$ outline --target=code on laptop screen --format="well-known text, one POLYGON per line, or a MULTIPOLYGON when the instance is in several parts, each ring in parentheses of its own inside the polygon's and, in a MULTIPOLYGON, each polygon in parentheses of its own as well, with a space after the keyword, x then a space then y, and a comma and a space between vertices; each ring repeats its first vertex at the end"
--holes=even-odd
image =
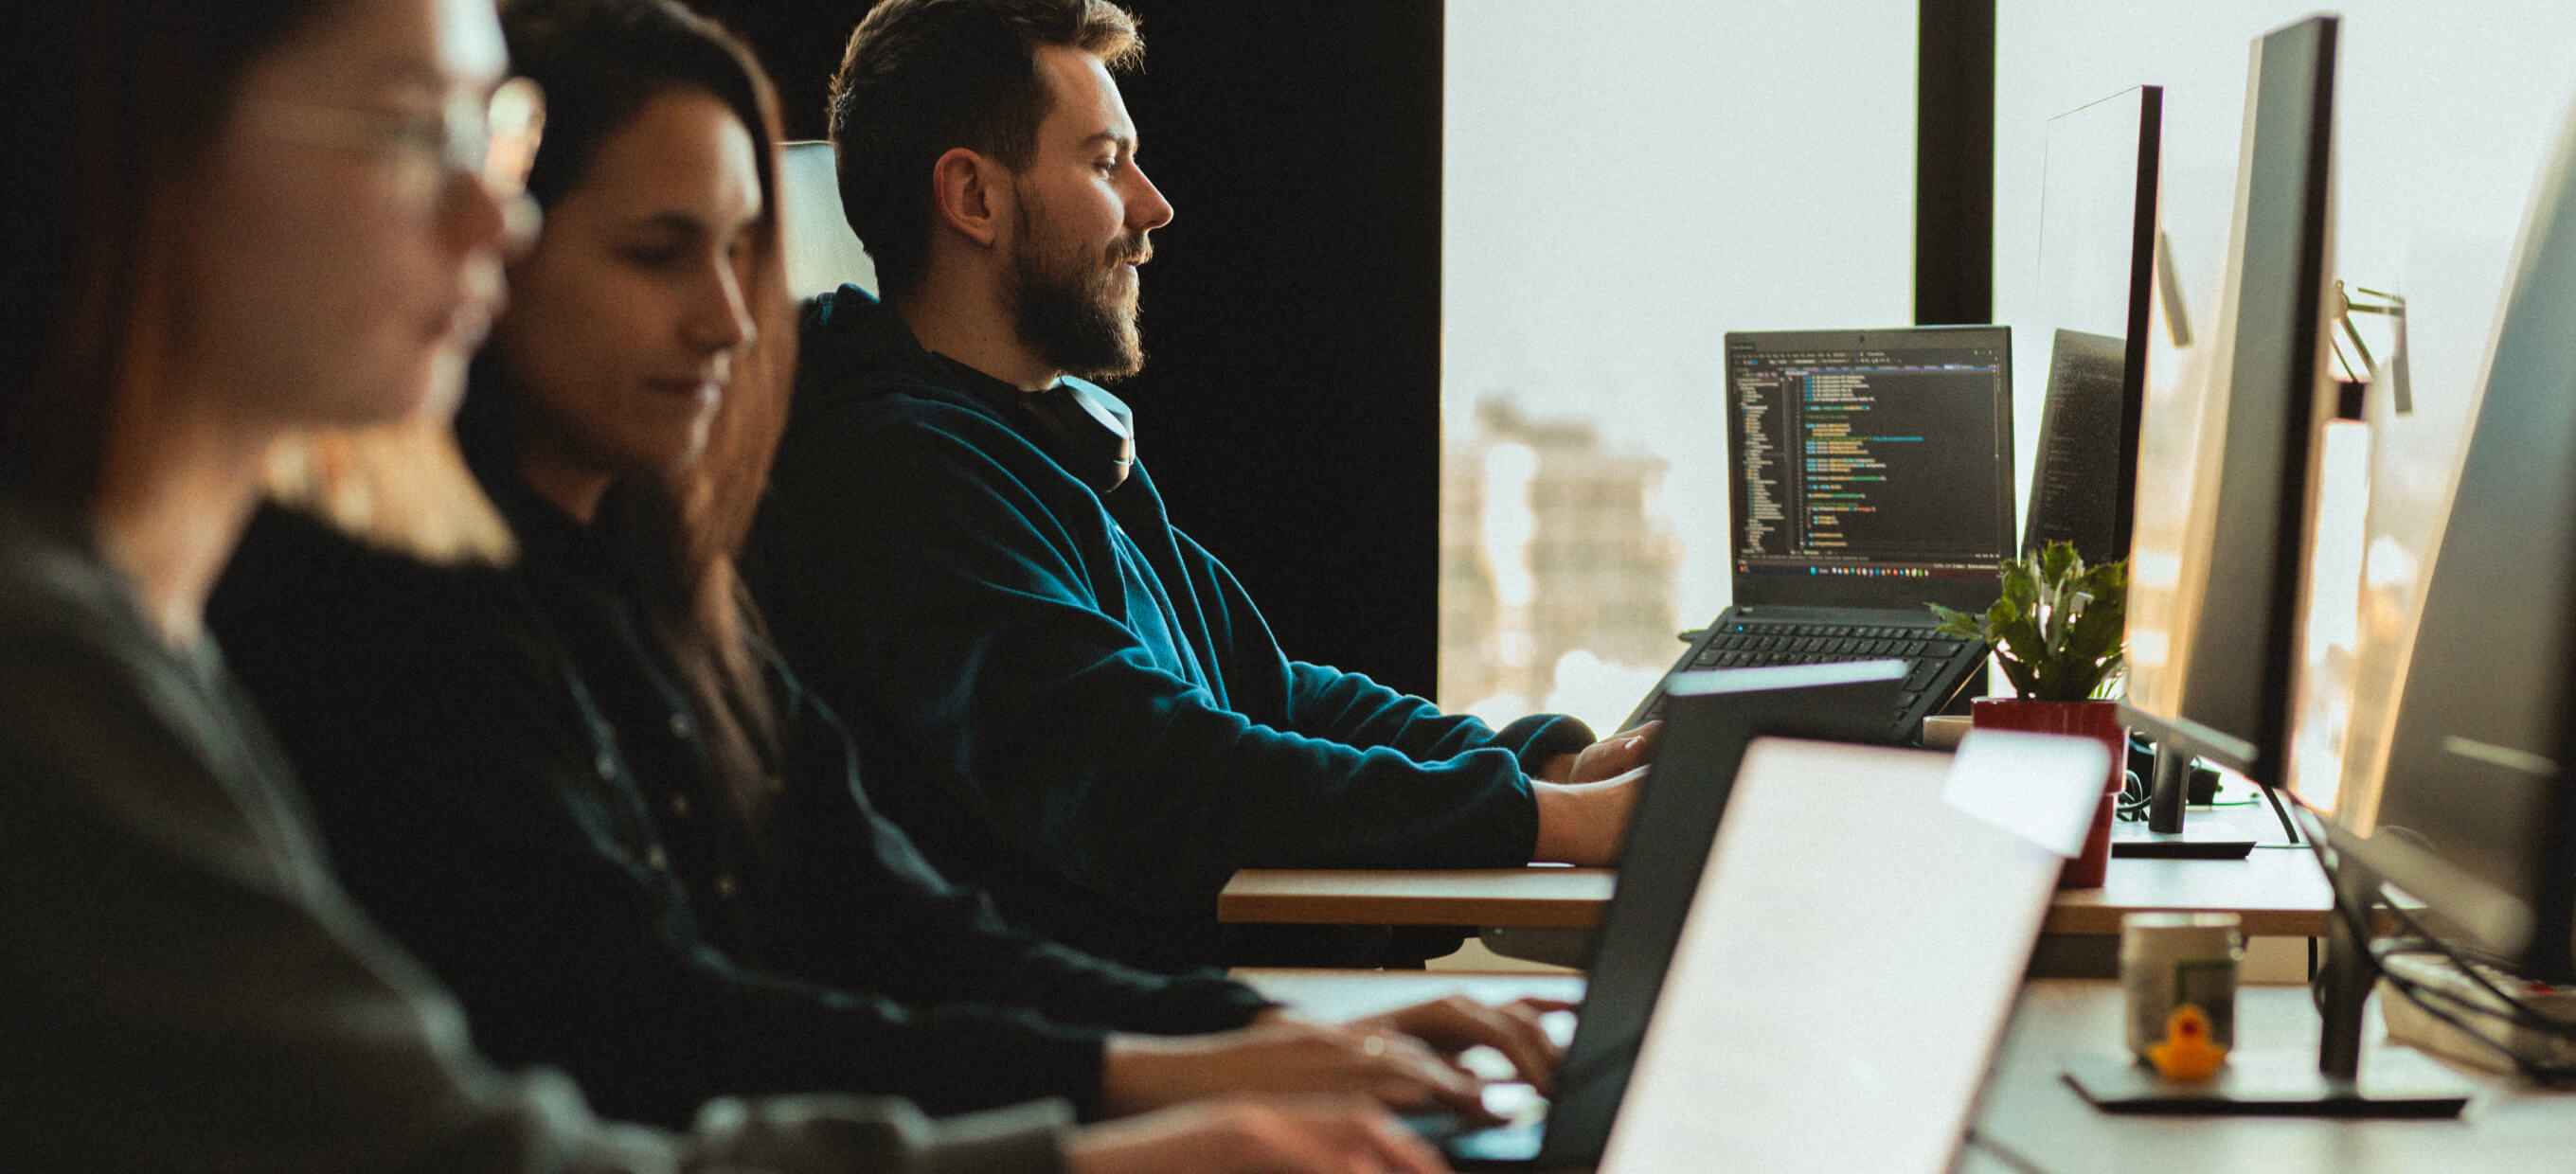
POLYGON ((2012 554, 2013 509, 2009 342, 2002 329, 1732 334, 1727 336, 1735 569, 1739 577, 1781 575, 1867 579, 1995 578, 1997 561, 2012 554))

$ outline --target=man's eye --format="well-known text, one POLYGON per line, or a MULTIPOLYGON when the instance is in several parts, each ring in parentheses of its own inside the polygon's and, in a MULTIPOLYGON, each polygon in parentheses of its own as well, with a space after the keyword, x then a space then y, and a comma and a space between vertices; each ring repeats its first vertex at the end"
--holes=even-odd
POLYGON ((627 247, 620 250, 620 256, 629 262, 643 268, 650 269, 665 268, 677 263, 681 254, 677 248, 657 245, 640 245, 627 247))

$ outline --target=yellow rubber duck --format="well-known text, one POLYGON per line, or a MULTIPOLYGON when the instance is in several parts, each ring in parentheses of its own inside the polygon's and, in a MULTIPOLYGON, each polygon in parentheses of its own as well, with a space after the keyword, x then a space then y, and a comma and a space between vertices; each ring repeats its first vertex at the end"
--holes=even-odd
POLYGON ((2149 1060, 2164 1078, 2185 1083, 2210 1080, 2225 1063, 2230 1049, 2212 1042, 2208 1015, 2194 1004, 2182 1004, 2168 1016, 2166 1039, 2147 1048, 2149 1060))

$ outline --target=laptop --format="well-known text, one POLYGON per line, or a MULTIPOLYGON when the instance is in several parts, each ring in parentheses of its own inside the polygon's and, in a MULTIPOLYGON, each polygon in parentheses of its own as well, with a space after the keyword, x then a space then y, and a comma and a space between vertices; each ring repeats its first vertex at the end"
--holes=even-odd
MULTIPOLYGON (((1663 746, 1641 794, 1622 857, 1620 882, 1595 941, 1587 987, 1550 1102, 1536 1101, 1524 1087, 1495 1089, 1488 1102, 1514 1102, 1509 1123, 1460 1135, 1449 1121, 1421 1118, 1414 1121, 1460 1170, 1555 1169, 1596 1164, 1633 1095, 1631 1075, 1661 1002, 1696 973, 1676 952, 1708 887, 1712 842, 1723 846, 1742 809, 1734 805, 1749 747, 1759 744, 1847 750, 1869 756, 1849 793, 1827 791, 1827 798, 1885 808, 1848 817, 1852 829, 1913 827, 1880 843, 1839 830, 1840 808, 1828 807, 1750 837, 1758 845, 1787 840, 1801 863, 1783 871, 1827 881, 1848 866, 1855 883, 1876 886, 1848 892, 1880 918, 1910 917, 1907 887, 1938 871, 1927 869, 1883 885, 1866 878, 1891 860, 1946 862, 1953 839, 1991 845, 1992 837, 1960 836, 1954 827, 1963 804, 2009 826, 2036 825, 2065 857, 2079 849, 2107 762, 2100 746, 2075 740, 1978 733, 1959 760, 1956 802, 1940 802, 1952 757, 1923 751, 1887 751, 1850 744, 1874 693, 1882 696, 1904 678, 1903 663, 1882 661, 1680 674, 1667 684, 1674 703, 1663 746)), ((1858 982, 1877 984, 1889 956, 1881 945, 1923 928, 1909 925, 1894 932, 1872 923, 1863 934, 1825 948, 1858 982)), ((2048 856, 2016 945, 2009 936, 1991 941, 2010 956, 1995 998, 2010 1001, 2055 879, 2059 857, 2048 856)), ((1981 876, 1961 891, 1983 901, 1992 891, 1981 876)), ((1799 908, 1783 905, 1779 912, 1794 926, 1799 908)))
POLYGON ((1455 1120, 1428 1116, 1411 1121, 1461 1170, 1555 1168, 1597 1161, 1658 993, 1745 748, 1758 736, 1868 740, 1882 723, 1870 715, 1881 712, 1908 670, 1900 661, 1876 661, 1685 674, 1668 683, 1674 706, 1624 839, 1619 885, 1592 940, 1586 991, 1559 1071, 1552 1103, 1537 1102, 1525 1085, 1495 1087, 1488 1106, 1512 1116, 1506 1125, 1459 1134, 1455 1120))
MULTIPOLYGON (((1848 331, 1732 332, 1725 336, 1732 508, 1729 547, 1734 604, 1694 635, 1672 672, 1896 657, 1909 663, 1901 689, 1876 714, 1872 742, 1911 743, 1922 722, 1977 678, 1989 648, 1982 642, 1940 636, 1926 601, 1980 613, 2000 597, 1999 561, 2014 554, 2015 501, 2009 328, 1977 326, 1848 331)), ((1626 729, 1665 716, 1668 688, 1659 684, 1622 725, 1626 729)))
POLYGON ((1600 1163, 1601 1174, 1640 1174, 1677 1170, 1932 1174, 1954 1167, 2064 859, 2077 853, 2093 812, 2108 751, 2079 739, 1980 730, 1952 757, 1933 752, 1763 738, 1748 748, 1600 1163))

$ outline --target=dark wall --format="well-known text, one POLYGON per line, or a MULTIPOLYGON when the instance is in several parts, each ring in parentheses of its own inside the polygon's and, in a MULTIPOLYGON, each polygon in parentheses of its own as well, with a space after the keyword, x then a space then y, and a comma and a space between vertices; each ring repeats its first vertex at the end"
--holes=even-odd
MULTIPOLYGON (((1243 581, 1292 656, 1357 669, 1405 690, 1428 693, 1436 678, 1442 5, 1439 0, 1343 0, 1282 6, 1187 0, 1134 0, 1149 45, 1144 72, 1121 81, 1142 140, 1139 162, 1177 209, 1143 278, 1147 370, 1116 389, 1138 412, 1139 453, 1163 489, 1176 523, 1224 559, 1243 581)), ((793 136, 821 137, 824 89, 865 3, 803 0, 704 0, 697 6, 749 36, 777 77, 793 136)))

